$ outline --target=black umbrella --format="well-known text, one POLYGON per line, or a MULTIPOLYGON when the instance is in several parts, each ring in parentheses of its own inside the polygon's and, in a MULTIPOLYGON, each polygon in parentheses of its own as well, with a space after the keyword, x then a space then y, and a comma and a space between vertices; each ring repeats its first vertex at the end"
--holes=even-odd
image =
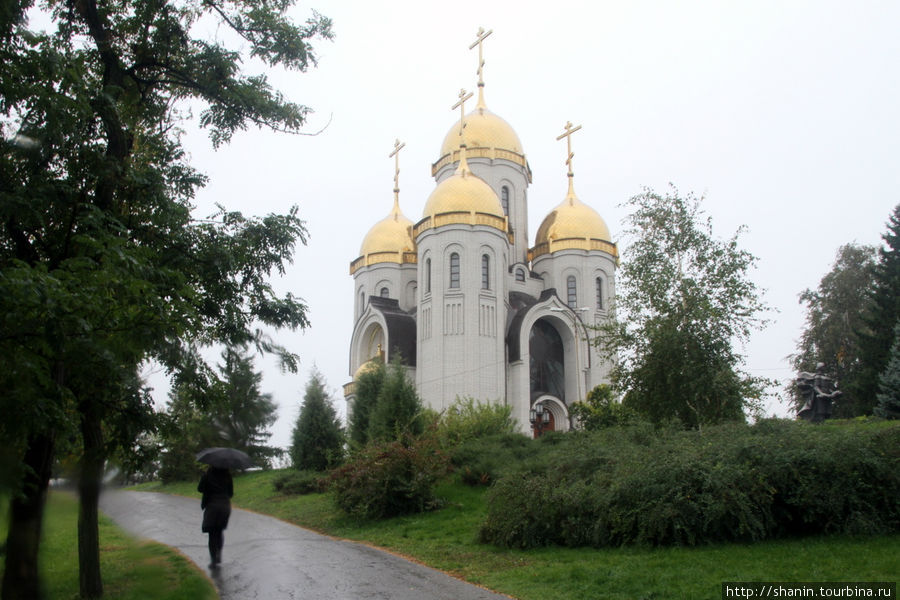
POLYGON ((216 447, 202 450, 196 455, 196 459, 200 462, 208 464, 213 467, 235 469, 245 469, 254 465, 247 454, 239 450, 232 448, 226 448, 216 447))

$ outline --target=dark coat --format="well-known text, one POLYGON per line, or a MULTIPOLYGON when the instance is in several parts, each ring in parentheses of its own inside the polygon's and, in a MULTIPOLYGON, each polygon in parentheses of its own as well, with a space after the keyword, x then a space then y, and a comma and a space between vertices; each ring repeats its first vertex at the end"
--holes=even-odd
POLYGON ((202 531, 206 533, 217 530, 224 530, 227 526, 231 510, 230 499, 233 495, 233 481, 229 470, 210 467, 202 477, 198 485, 198 491, 202 493, 201 508, 205 510, 202 525, 202 531))

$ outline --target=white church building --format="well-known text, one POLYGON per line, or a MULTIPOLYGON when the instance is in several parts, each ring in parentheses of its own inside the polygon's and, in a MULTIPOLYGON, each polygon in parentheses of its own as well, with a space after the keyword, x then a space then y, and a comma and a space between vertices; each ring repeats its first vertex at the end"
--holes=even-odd
MULTIPOLYGON (((610 368, 590 342, 591 326, 607 320, 610 300, 614 295, 618 251, 600 214, 576 197, 572 167, 571 134, 581 127, 567 126, 557 140, 568 139, 568 194, 542 221, 531 244, 528 229, 528 187, 533 176, 522 145, 512 126, 485 106, 481 42, 491 33, 481 30, 471 48, 479 48, 478 95, 475 109, 465 114, 465 101, 473 95, 460 93, 460 118, 448 129, 432 171, 436 186, 413 221, 400 210, 398 178, 395 173, 393 209, 364 236, 358 257, 349 265, 355 288, 354 323, 349 355, 349 372, 355 380, 371 360, 389 362, 398 356, 426 405, 441 412, 463 397, 508 404, 523 433, 530 430, 529 411, 538 407, 551 415, 547 428, 565 431, 573 426, 568 406, 584 398, 592 387, 607 381, 610 368)), ((355 388, 353 380, 343 388, 350 407, 355 388)), ((392 155, 396 158, 401 146, 398 142, 392 155)))

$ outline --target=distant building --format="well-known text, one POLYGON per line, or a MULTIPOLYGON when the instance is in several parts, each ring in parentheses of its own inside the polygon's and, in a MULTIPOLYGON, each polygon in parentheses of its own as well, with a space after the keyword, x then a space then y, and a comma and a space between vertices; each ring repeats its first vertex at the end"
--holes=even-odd
MULTIPOLYGON (((529 431, 529 410, 539 404, 552 415, 551 428, 564 431, 572 427, 568 407, 608 377, 610 368, 588 341, 590 326, 608 319, 609 300, 614 296, 617 250, 606 224, 597 211, 577 199, 573 185, 571 134, 579 128, 568 124, 559 139, 568 139, 568 192, 560 204, 546 216, 529 248, 527 195, 532 173, 519 138, 508 122, 486 109, 480 44, 489 33, 480 32, 477 106, 449 129, 431 171, 437 184, 415 223, 401 213, 396 176, 392 211, 365 234, 358 258, 349 265, 355 288, 354 327, 350 347, 350 372, 356 378, 370 360, 389 361, 398 354, 425 403, 439 411, 451 406, 459 396, 509 404, 523 431, 529 431)), ((345 398, 353 400, 354 382, 345 385, 345 398)), ((456 107, 464 114, 464 95, 456 107)), ((402 148, 398 141, 393 156, 402 148)))

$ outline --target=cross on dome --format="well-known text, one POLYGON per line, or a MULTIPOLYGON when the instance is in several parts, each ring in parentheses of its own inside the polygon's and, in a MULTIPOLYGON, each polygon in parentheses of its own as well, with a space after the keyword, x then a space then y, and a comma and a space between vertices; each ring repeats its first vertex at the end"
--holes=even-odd
POLYGON ((399 139, 395 139, 394 150, 390 153, 389 158, 395 158, 394 192, 395 199, 395 203, 399 204, 399 175, 400 171, 399 166, 399 151, 405 147, 405 143, 401 143, 399 139))
POLYGON ((556 139, 558 141, 564 138, 567 138, 567 155, 566 164, 568 167, 569 186, 568 197, 575 197, 574 191, 573 180, 574 175, 573 168, 573 161, 574 153, 572 152, 571 139, 572 134, 581 129, 581 125, 573 127, 571 122, 567 122, 564 128, 565 130, 563 134, 559 135, 556 139))

